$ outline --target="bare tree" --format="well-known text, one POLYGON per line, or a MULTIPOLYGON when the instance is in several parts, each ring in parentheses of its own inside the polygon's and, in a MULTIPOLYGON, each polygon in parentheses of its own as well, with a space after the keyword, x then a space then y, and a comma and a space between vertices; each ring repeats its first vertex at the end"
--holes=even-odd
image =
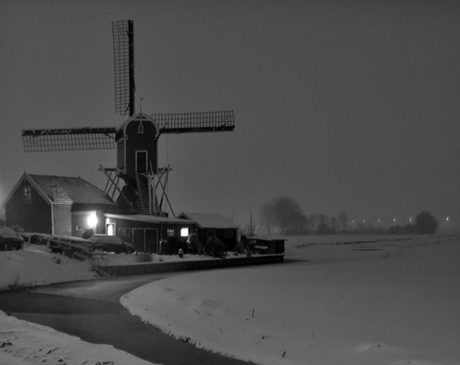
POLYGON ((275 216, 274 212, 273 203, 271 202, 265 202, 261 207, 259 211, 259 215, 260 223, 267 228, 269 236, 271 233, 271 231, 275 223, 275 216))
POLYGON ((287 196, 280 196, 275 198, 270 202, 264 203, 260 210, 259 215, 261 221, 263 221, 265 226, 273 228, 274 225, 278 226, 281 230, 282 234, 286 234, 301 233, 305 231, 307 223, 307 219, 302 211, 298 202, 287 196))
POLYGON ((337 218, 339 227, 344 233, 347 229, 347 226, 350 219, 349 215, 344 211, 340 211, 337 218))
POLYGON ((316 214, 310 214, 308 217, 308 230, 311 232, 316 232, 317 228, 317 224, 318 218, 316 214))
POLYGON ((286 234, 299 233, 302 231, 302 226, 307 223, 307 219, 303 213, 298 202, 287 196, 279 196, 273 200, 273 205, 275 218, 278 225, 280 226, 282 233, 286 234))
POLYGON ((318 233, 323 234, 328 233, 329 231, 329 219, 327 215, 325 214, 319 214, 318 217, 318 227, 317 229, 318 233))
POLYGON ((330 220, 330 227, 334 234, 335 233, 336 233, 338 229, 338 223, 337 218, 333 217, 331 217, 330 220))

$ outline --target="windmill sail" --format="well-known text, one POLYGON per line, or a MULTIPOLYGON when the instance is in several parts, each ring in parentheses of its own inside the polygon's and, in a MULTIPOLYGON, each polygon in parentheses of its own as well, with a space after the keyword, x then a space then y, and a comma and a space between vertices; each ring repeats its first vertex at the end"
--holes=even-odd
POLYGON ((122 116, 133 116, 135 108, 134 104, 135 96, 134 61, 134 33, 132 20, 119 21, 112 22, 114 61, 115 91, 115 111, 122 116))
POLYGON ((233 131, 235 127, 234 116, 234 111, 218 111, 216 112, 181 113, 167 114, 156 114, 152 115, 152 119, 157 123, 161 133, 172 134, 202 132, 233 131))
POLYGON ((32 130, 23 130, 22 135, 23 143, 25 152, 46 152, 61 151, 88 150, 115 149, 115 128, 81 128, 79 129, 54 129, 32 130))

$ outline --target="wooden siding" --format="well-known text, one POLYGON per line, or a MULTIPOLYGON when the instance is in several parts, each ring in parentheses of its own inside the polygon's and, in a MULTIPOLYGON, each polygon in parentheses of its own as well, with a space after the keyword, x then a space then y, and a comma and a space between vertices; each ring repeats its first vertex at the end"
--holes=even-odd
POLYGON ((71 213, 71 205, 63 204, 57 204, 53 206, 53 217, 54 235, 62 235, 69 236, 72 234, 71 213))
POLYGON ((181 237, 180 232, 181 228, 189 227, 189 234, 196 232, 196 225, 193 223, 185 221, 183 223, 155 222, 147 222, 128 220, 120 218, 114 218, 110 218, 110 224, 115 224, 115 229, 116 235, 120 237, 127 242, 132 243, 137 249, 142 251, 146 249, 149 252, 158 252, 160 245, 160 241, 168 238, 168 230, 174 230, 174 237, 179 240, 185 243, 188 237, 181 237), (140 235, 141 235, 146 239, 141 243, 140 235), (155 234, 149 230, 156 230, 155 234), (153 238, 158 242, 152 242, 153 238))
POLYGON ((52 234, 52 224, 51 213, 52 207, 50 203, 46 202, 30 184, 25 179, 16 190, 6 205, 6 224, 11 226, 18 225, 28 232, 35 232, 52 234), (24 187, 31 187, 31 197, 30 202, 24 202, 24 187))

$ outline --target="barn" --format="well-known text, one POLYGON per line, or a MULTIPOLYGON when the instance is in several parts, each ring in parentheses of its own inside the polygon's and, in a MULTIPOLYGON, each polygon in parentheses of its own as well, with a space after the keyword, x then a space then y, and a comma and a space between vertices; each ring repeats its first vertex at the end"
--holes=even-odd
POLYGON ((110 212, 116 210, 116 205, 106 193, 80 177, 67 177, 29 174, 25 171, 3 203, 5 210, 5 216, 6 224, 12 226, 18 225, 28 232, 37 232, 57 235, 80 236, 85 229, 90 229, 102 233, 105 227, 98 227, 96 218, 99 211, 110 212))
POLYGON ((196 222, 198 239, 202 242, 206 242, 208 238, 215 237, 222 241, 226 247, 227 250, 233 250, 237 242, 238 225, 233 223, 218 213, 181 213, 176 217, 186 220, 196 222))

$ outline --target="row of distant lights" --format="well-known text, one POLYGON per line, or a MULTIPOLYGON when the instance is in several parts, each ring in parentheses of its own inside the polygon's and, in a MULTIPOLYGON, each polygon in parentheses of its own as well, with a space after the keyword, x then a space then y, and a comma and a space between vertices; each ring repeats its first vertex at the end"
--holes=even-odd
MULTIPOLYGON (((450 221, 450 217, 448 215, 445 219, 446 222, 449 222, 450 221)), ((410 223, 414 223, 412 222, 414 221, 412 217, 410 217, 409 220, 410 223)), ((377 221, 378 224, 381 224, 382 222, 379 218, 377 221)), ((393 221, 393 223, 396 223, 397 222, 397 218, 394 218, 393 221)), ((366 223, 366 220, 364 219, 363 218, 362 223, 366 223)), ((352 220, 352 224, 356 223, 355 222, 355 220, 352 220)))

